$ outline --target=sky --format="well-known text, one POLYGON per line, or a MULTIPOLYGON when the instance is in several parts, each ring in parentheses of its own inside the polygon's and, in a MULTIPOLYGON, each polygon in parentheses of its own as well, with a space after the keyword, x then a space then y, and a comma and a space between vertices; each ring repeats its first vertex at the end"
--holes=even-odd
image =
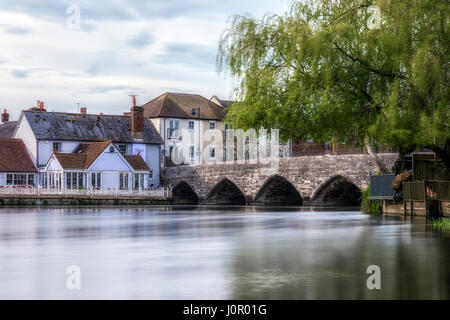
POLYGON ((7 109, 12 120, 17 120, 21 110, 35 106, 37 100, 45 101, 46 111, 77 112, 77 103, 87 107, 89 113, 121 114, 129 109, 131 104, 129 94, 137 94, 137 104, 143 104, 166 92, 196 93, 208 98, 215 94, 223 99, 233 99, 233 79, 218 72, 216 65, 217 46, 221 33, 229 26, 231 16, 237 14, 261 18, 265 13, 278 14, 288 10, 291 0, 81 0, 77 1, 55 0, 38 1, 34 0, 0 0, 0 109, 7 109))

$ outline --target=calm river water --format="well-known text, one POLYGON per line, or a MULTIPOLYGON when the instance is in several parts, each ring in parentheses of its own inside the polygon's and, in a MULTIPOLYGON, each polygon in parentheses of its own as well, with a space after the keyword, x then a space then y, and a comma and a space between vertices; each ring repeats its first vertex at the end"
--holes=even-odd
POLYGON ((450 299, 450 235, 433 231, 420 219, 412 220, 393 217, 374 217, 352 211, 311 208, 285 208, 223 207, 219 210, 206 207, 148 207, 144 208, 25 208, 0 210, 0 299, 51 299, 307 299, 450 299), (368 276, 366 270, 369 265, 378 265, 381 269, 381 290, 368 290, 366 284, 368 276), (66 285, 68 276, 66 272, 68 265, 78 265, 81 271, 81 290, 69 290, 66 285))

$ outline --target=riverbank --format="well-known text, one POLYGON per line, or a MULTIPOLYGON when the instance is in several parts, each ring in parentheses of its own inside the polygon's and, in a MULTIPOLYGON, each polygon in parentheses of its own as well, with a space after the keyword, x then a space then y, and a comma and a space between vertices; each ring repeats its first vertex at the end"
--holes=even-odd
POLYGON ((16 195, 14 196, 0 196, 0 207, 35 206, 79 206, 90 205, 99 206, 122 205, 169 205, 173 203, 173 199, 166 197, 151 197, 137 196, 133 197, 129 196, 121 196, 117 197, 109 196, 66 196, 62 195, 58 196, 48 196, 24 195, 22 196, 16 195))

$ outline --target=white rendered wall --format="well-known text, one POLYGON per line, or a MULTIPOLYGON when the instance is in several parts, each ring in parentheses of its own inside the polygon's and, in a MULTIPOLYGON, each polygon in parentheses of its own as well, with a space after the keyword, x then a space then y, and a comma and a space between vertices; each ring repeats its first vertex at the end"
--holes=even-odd
POLYGON ((149 185, 153 183, 154 187, 159 187, 160 183, 160 145, 148 144, 146 153, 147 157, 145 158, 144 159, 149 167, 153 172, 153 180, 149 180, 149 185))
POLYGON ((79 141, 67 141, 47 140, 42 140, 38 141, 38 151, 39 167, 41 167, 45 166, 53 153, 53 143, 56 142, 60 142, 61 144, 61 153, 72 153, 78 146, 81 142, 79 141))
POLYGON ((22 139, 27 149, 33 163, 36 168, 37 166, 37 142, 35 138, 34 134, 27 120, 23 114, 22 114, 20 122, 18 125, 17 131, 14 137, 14 138, 18 139, 22 139))

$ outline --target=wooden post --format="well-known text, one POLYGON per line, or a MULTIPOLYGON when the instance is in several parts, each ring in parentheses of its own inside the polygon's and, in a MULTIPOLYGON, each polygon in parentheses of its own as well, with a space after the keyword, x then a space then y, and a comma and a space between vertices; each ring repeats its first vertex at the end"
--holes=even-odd
POLYGON ((403 201, 403 206, 404 214, 405 218, 407 214, 406 202, 405 198, 403 201))
POLYGON ((423 183, 424 198, 425 210, 425 214, 428 220, 429 216, 428 203, 427 199, 426 184, 426 180, 424 180, 423 183))

